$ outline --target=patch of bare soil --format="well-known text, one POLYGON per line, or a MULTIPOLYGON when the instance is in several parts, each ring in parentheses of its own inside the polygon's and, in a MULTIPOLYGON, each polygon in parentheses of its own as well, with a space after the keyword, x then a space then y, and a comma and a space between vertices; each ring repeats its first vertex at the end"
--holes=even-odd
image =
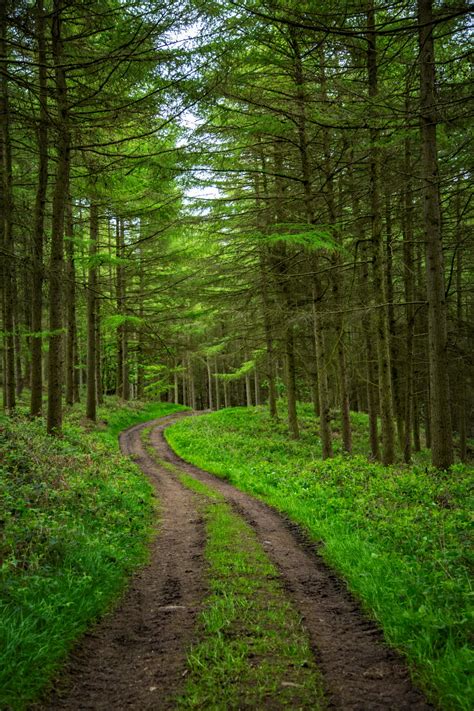
MULTIPOLYGON (((137 574, 119 606, 86 635, 71 656, 63 673, 56 682, 53 694, 40 709, 155 710, 175 708, 173 700, 182 688, 186 671, 185 656, 196 630, 196 619, 206 593, 203 524, 198 513, 195 495, 148 455, 140 439, 140 432, 149 422, 124 431, 120 439, 122 451, 132 457, 153 482, 160 500, 159 533, 153 542, 150 563, 137 574)), ((326 565, 316 550, 299 529, 263 503, 236 489, 228 483, 185 462, 171 451, 164 438, 163 430, 176 419, 189 412, 159 419, 150 436, 160 459, 171 462, 181 470, 221 492, 227 500, 254 528, 269 557, 278 569, 289 598, 301 615, 325 681, 330 708, 366 711, 377 710, 422 710, 431 708, 420 692, 412 686, 406 667, 400 657, 385 645, 381 632, 363 613, 344 585, 326 565)))

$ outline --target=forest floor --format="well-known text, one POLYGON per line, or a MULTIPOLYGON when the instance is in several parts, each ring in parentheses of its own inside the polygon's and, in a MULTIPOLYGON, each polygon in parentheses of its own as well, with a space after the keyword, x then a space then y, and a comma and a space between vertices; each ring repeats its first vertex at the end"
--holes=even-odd
POLYGON ((159 533, 153 540, 150 561, 133 579, 119 606, 92 629, 74 650, 63 672, 56 680, 53 694, 40 709, 113 709, 230 708, 357 709, 431 709, 421 693, 413 687, 403 659, 385 644, 381 631, 365 615, 344 584, 325 563, 315 547, 298 527, 264 503, 180 459, 165 442, 164 429, 187 413, 180 413, 130 428, 121 435, 121 451, 131 456, 152 482, 159 500, 159 533))

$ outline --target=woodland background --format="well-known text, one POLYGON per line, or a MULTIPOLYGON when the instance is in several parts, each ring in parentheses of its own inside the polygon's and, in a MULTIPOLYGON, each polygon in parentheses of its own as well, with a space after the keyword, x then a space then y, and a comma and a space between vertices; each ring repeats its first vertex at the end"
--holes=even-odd
POLYGON ((344 449, 351 452, 350 409, 369 413, 371 456, 388 464, 427 445, 435 467, 448 468, 456 457, 467 460, 472 429, 473 312, 469 57, 471 34, 466 1, 338 2, 251 1, 155 2, 21 0, 1 3, 0 16, 2 359, 3 404, 11 414, 24 388, 30 389, 30 415, 37 416, 46 407, 48 432, 60 434, 63 408, 83 398, 91 421, 105 393, 128 398, 162 398, 200 408, 267 403, 275 416, 277 397, 286 398, 290 436, 299 438, 296 400, 312 401, 319 417, 324 457, 331 457, 335 410, 340 412, 344 449))

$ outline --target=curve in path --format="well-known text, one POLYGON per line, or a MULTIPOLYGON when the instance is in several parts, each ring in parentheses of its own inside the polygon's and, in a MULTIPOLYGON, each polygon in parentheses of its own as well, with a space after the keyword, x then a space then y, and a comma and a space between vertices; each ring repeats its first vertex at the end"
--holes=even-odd
POLYGON ((42 709, 115 709, 174 709, 173 697, 180 691, 186 667, 186 651, 193 640, 197 617, 206 593, 204 550, 204 528, 193 493, 180 484, 177 478, 147 453, 140 437, 141 430, 155 423, 150 439, 158 457, 218 491, 254 529, 267 554, 278 570, 289 599, 300 613, 325 682, 329 708, 358 711, 421 710, 432 708, 413 686, 405 665, 397 653, 387 647, 379 630, 363 613, 344 585, 326 565, 317 551, 297 527, 265 504, 238 490, 228 483, 185 462, 171 450, 164 437, 164 429, 178 419, 193 413, 180 413, 130 428, 119 437, 122 451, 132 457, 152 482, 159 498, 159 534, 153 541, 150 563, 135 576, 120 605, 86 636, 72 655, 50 701, 42 709))

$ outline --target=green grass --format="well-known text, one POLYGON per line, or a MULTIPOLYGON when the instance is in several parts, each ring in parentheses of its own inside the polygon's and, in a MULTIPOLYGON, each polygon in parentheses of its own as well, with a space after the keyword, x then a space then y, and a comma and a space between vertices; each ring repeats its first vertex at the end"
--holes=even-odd
POLYGON ((286 599, 277 577, 277 572, 258 543, 252 529, 224 503, 215 503, 205 508, 207 536, 206 555, 208 561, 211 592, 205 602, 200 621, 200 640, 188 653, 189 676, 182 696, 177 706, 184 709, 218 709, 265 708, 268 704, 277 703, 279 708, 324 708, 320 679, 307 639, 298 617, 286 599))
POLYGON ((100 430, 91 425, 81 426, 81 410, 77 406, 69 413, 64 424, 64 438, 47 437, 42 420, 30 421, 20 414, 14 418, 2 418, 0 424, 0 618, 0 708, 23 709, 39 694, 75 640, 119 595, 132 571, 145 561, 155 508, 151 487, 135 465, 118 453, 117 433, 124 427, 168 413, 174 406, 159 403, 126 407, 117 401, 111 400, 109 405, 100 409, 100 430))
MULTIPOLYGON (((322 550, 328 562, 344 576, 350 587, 381 625, 389 642, 404 652, 416 679, 443 709, 470 709, 474 706, 473 657, 469 634, 472 629, 472 591, 469 574, 472 558, 469 535, 472 524, 472 468, 456 464, 451 474, 439 473, 423 465, 383 467, 367 460, 366 417, 358 412, 353 417, 356 456, 339 456, 323 463, 316 422, 308 406, 301 406, 302 439, 296 443, 289 439, 286 425, 272 423, 264 409, 233 408, 197 418, 184 419, 166 431, 167 439, 178 454, 193 463, 231 481, 240 488, 268 502, 305 527, 313 538, 324 543, 322 550)), ((340 451, 340 442, 336 441, 336 452, 340 451)))

